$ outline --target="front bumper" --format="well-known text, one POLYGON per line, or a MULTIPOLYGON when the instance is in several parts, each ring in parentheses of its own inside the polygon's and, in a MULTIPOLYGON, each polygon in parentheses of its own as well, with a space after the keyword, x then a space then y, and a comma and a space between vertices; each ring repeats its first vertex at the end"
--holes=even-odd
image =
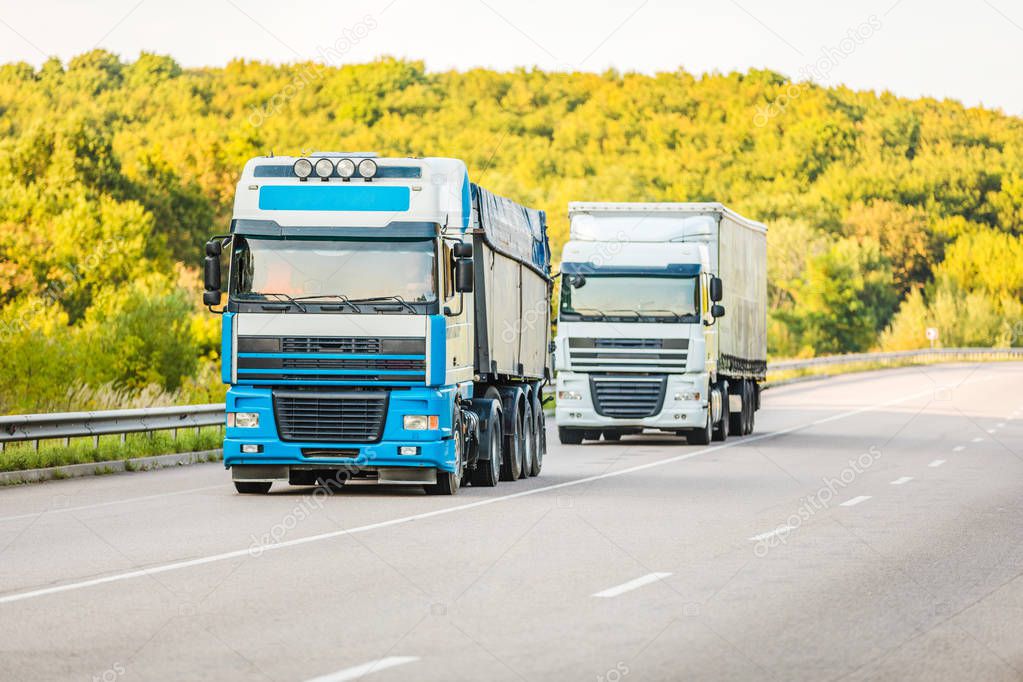
POLYGON ((676 431, 702 427, 706 424, 708 404, 706 387, 708 383, 708 374, 690 374, 668 375, 663 403, 659 414, 639 419, 610 418, 599 414, 594 405, 591 390, 590 375, 585 373, 561 372, 557 379, 557 401, 555 415, 558 426, 589 429, 642 428, 671 431, 676 431), (702 398, 698 401, 674 400, 676 393, 699 391, 702 398), (562 392, 576 392, 581 397, 577 400, 570 400, 561 398, 562 392))
POLYGON ((274 413, 272 388, 235 386, 229 389, 226 400, 228 412, 254 412, 259 414, 259 426, 255 428, 226 428, 223 450, 225 466, 271 466, 301 469, 348 470, 372 471, 397 467, 440 470, 449 473, 455 471, 455 450, 451 424, 455 387, 437 389, 420 387, 390 391, 382 438, 374 443, 284 442, 279 437, 274 413), (439 429, 424 431, 406 431, 403 427, 403 417, 409 414, 436 414, 439 418, 439 429), (317 455, 333 450, 344 451, 342 456, 307 456, 303 451, 319 451, 317 455), (399 447, 417 447, 415 455, 399 455, 399 447), (261 451, 254 453, 242 452, 242 445, 254 446, 261 451))

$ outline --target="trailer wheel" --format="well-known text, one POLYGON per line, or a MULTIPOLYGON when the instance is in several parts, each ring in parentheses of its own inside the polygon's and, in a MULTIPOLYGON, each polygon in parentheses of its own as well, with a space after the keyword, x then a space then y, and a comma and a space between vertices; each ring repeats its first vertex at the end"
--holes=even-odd
POLYGON ((754 384, 748 382, 749 407, 747 417, 747 427, 746 434, 752 434, 754 430, 756 409, 755 402, 755 389, 754 384))
POLYGON ((535 412, 531 401, 526 401, 526 413, 524 418, 525 428, 525 439, 526 443, 525 458, 523 470, 523 478, 538 475, 541 467, 540 456, 540 440, 538 428, 539 420, 535 412))
POLYGON ((546 416, 543 409, 542 402, 538 392, 534 397, 533 405, 536 439, 537 447, 535 453, 535 468, 531 468, 530 473, 531 476, 538 476, 542 470, 543 460, 546 454, 547 447, 546 436, 546 416))
POLYGON ((529 399, 524 399, 521 417, 522 423, 521 428, 522 444, 521 453, 522 457, 520 470, 520 478, 528 478, 530 474, 532 460, 536 449, 536 441, 534 427, 532 408, 529 399))
POLYGON ((236 491, 240 494, 267 494, 270 490, 272 486, 272 482, 235 481, 234 484, 236 491))
POLYGON ((518 412, 512 421, 512 432, 505 435, 505 441, 504 456, 502 464, 501 481, 515 481, 522 477, 524 472, 522 465, 524 460, 523 451, 525 447, 522 414, 518 412))
POLYGON ((495 407, 487 421, 489 426, 485 434, 481 434, 481 451, 486 442, 486 451, 489 455, 489 460, 478 460, 477 467, 473 473, 471 479, 473 486, 490 487, 496 486, 501 477, 501 455, 503 439, 501 421, 502 417, 500 411, 495 407))
POLYGON ((558 427, 558 432, 559 440, 562 445, 580 445, 583 441, 583 433, 581 430, 566 428, 568 427, 558 427))
POLYGON ((452 424, 452 439, 454 443, 455 455, 455 472, 451 473, 437 470, 437 483, 424 486, 425 492, 430 495, 455 495, 460 487, 464 470, 464 462, 465 446, 460 414, 456 409, 452 424))

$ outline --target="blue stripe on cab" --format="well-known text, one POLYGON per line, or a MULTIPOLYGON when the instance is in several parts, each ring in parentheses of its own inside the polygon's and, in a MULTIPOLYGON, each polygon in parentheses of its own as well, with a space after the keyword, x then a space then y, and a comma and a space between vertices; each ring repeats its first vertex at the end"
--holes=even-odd
POLYGON ((410 206, 410 191, 408 187, 357 185, 327 185, 308 184, 297 186, 280 186, 274 185, 261 187, 259 197, 259 210, 316 211, 384 211, 401 212, 408 211, 410 206))

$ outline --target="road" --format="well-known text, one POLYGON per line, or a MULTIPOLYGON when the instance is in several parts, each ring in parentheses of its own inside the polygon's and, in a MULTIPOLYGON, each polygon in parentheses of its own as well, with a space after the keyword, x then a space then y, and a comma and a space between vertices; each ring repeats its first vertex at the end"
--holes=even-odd
POLYGON ((767 391, 755 434, 702 448, 656 434, 568 448, 553 443, 541 477, 488 489, 466 488, 453 498, 426 497, 416 490, 355 488, 330 496, 284 487, 267 497, 237 496, 219 464, 0 489, 0 679, 111 680, 400 680, 950 679, 1023 679, 1023 363, 909 368, 785 386, 767 391))

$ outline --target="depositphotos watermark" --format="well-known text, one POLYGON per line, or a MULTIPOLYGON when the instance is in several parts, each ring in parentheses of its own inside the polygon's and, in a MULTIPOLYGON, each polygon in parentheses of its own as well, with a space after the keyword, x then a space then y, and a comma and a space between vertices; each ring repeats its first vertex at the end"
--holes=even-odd
POLYGON ((759 558, 765 557, 771 549, 787 542, 788 537, 817 513, 828 508, 839 491, 843 490, 855 481, 857 477, 876 463, 882 456, 882 451, 875 446, 871 447, 855 459, 850 459, 837 478, 824 478, 822 487, 813 494, 804 498, 796 511, 788 518, 784 524, 771 531, 755 537, 754 554, 759 558))
POLYGON ((341 34, 333 44, 326 46, 318 46, 316 52, 320 61, 306 65, 282 88, 265 102, 262 106, 251 106, 248 117, 249 123, 256 127, 260 127, 270 118, 279 113, 284 106, 311 84, 321 80, 325 75, 328 68, 341 65, 343 61, 343 57, 357 45, 368 37, 379 25, 374 15, 365 15, 362 20, 342 30, 341 34))
POLYGON ((821 47, 821 56, 814 62, 801 68, 798 73, 800 80, 788 84, 783 93, 763 107, 758 107, 754 116, 754 125, 759 128, 765 126, 773 119, 783 114, 791 103, 801 97, 814 83, 825 84, 829 82, 833 71, 883 28, 882 19, 872 14, 865 22, 854 28, 849 29, 846 36, 835 45, 821 47))

